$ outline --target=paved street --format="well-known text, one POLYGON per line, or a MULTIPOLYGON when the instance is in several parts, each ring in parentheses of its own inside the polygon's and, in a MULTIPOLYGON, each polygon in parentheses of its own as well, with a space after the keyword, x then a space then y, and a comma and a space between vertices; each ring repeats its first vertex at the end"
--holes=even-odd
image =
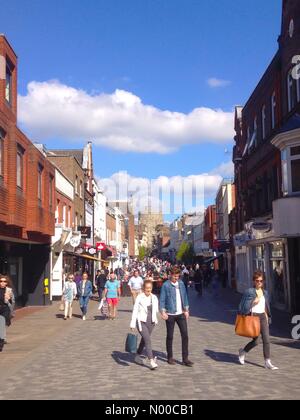
MULTIPOLYGON (((263 367, 262 348, 254 349, 248 358, 248 363, 241 367, 237 362, 237 350, 247 341, 234 335, 233 324, 235 316, 234 312, 238 296, 226 291, 223 296, 214 297, 208 292, 201 298, 197 297, 194 291, 190 291, 191 311, 192 316, 189 322, 190 340, 190 359, 196 363, 193 368, 184 367, 179 363, 175 366, 170 366, 166 363, 165 344, 165 326, 162 320, 153 335, 153 346, 158 357, 159 368, 156 372, 135 364, 131 355, 124 352, 124 343, 129 324, 131 309, 131 298, 123 298, 119 310, 119 318, 115 321, 105 321, 98 315, 96 302, 91 302, 88 320, 84 322, 76 315, 72 320, 64 321, 56 303, 50 307, 44 308, 29 313, 15 321, 8 331, 8 342, 0 356, 0 399, 147 399, 154 400, 173 399, 294 399, 300 396, 300 366, 299 353, 300 343, 287 338, 285 332, 277 327, 276 336, 272 338, 272 350, 274 363, 281 368, 277 372, 266 371, 263 367)), ((179 333, 176 329, 174 357, 181 361, 179 333)), ((75 315, 79 314, 77 301, 75 307, 75 315)))

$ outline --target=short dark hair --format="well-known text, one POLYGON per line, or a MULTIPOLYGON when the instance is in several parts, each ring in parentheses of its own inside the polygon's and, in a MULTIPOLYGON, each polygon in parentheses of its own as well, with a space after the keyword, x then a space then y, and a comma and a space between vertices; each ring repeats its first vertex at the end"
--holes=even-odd
POLYGON ((181 274, 181 270, 177 267, 173 267, 170 272, 172 276, 173 275, 178 275, 178 274, 180 275, 181 274))
POLYGON ((259 278, 261 277, 263 280, 264 282, 265 280, 265 276, 263 272, 261 271, 255 271, 253 275, 253 282, 254 282, 259 278))

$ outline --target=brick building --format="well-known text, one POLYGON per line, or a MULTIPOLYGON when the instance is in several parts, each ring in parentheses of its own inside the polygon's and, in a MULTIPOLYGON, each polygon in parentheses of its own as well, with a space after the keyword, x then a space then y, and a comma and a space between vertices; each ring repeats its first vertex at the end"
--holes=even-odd
POLYGON ((35 304, 42 304, 48 301, 48 297, 44 295, 44 279, 49 277, 50 271, 49 262, 51 238, 54 232, 54 220, 55 204, 54 200, 55 186, 55 174, 53 166, 46 158, 17 127, 17 57, 4 35, 0 35, 0 273, 9 274, 13 282, 18 305, 35 304))
POLYGON ((205 210, 204 219, 204 234, 203 238, 204 242, 208 243, 209 245, 209 249, 213 249, 214 242, 217 238, 216 214, 216 207, 215 205, 211 205, 205 210))
POLYGON ((283 310, 300 311, 300 287, 299 283, 300 273, 300 228, 299 224, 300 198, 300 81, 296 74, 296 60, 300 53, 300 2, 296 0, 283 0, 281 33, 278 40, 279 48, 270 64, 244 107, 237 107, 235 117, 235 145, 233 153, 235 168, 236 201, 235 224, 236 277, 238 290, 242 291, 251 285, 251 278, 254 270, 261 269, 266 273, 267 287, 271 293, 273 305, 283 310))

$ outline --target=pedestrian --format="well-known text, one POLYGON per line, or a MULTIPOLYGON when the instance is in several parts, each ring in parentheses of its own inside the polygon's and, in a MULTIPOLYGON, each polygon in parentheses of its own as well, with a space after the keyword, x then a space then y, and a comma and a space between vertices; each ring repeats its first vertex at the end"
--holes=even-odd
POLYGON ((117 312, 117 307, 119 300, 121 296, 121 292, 120 283, 117 279, 115 273, 112 272, 109 277, 105 285, 104 294, 105 298, 107 301, 109 309, 109 319, 114 320, 115 320, 117 312))
POLYGON ((220 278, 218 270, 215 270, 212 276, 212 280, 211 280, 213 295, 214 297, 218 297, 219 296, 220 278))
POLYGON ((130 288, 133 301, 133 304, 135 304, 136 297, 141 293, 143 286, 144 281, 140 275, 139 274, 139 270, 135 270, 134 273, 134 274, 130 279, 128 283, 128 284, 130 288))
POLYGON ((190 367, 194 365, 188 358, 188 330, 187 321, 189 318, 189 306, 186 288, 183 282, 180 278, 181 272, 179 268, 174 267, 171 271, 170 279, 164 283, 161 289, 159 306, 162 318, 166 321, 167 335, 166 343, 168 363, 173 366, 176 362, 173 358, 173 339, 175 323, 177 324, 180 330, 182 343, 182 360, 184 365, 190 367))
POLYGON ((201 296, 202 296, 203 291, 202 282, 202 273, 200 270, 200 268, 198 264, 195 268, 194 275, 193 280, 194 278, 194 283, 195 289, 200 297, 201 296))
POLYGON ((137 296, 134 306, 130 326, 132 331, 134 331, 136 327, 142 338, 134 361, 139 364, 144 364, 141 356, 143 352, 144 348, 146 348, 146 352, 151 369, 153 370, 158 367, 156 360, 153 355, 151 340, 151 335, 155 326, 158 322, 157 315, 159 311, 159 306, 157 297, 152 293, 153 285, 152 280, 145 280, 143 287, 143 292, 137 296))
POLYGON ((97 289, 99 298, 99 302, 100 302, 103 296, 103 294, 105 286, 107 279, 107 275, 106 277, 105 272, 102 268, 102 270, 97 270, 97 273, 95 281, 95 286, 97 289))
POLYGON ((79 300, 80 306, 82 313, 82 319, 86 321, 86 318, 88 306, 89 301, 93 293, 93 287, 92 283, 88 278, 88 273, 84 272, 82 276, 82 280, 79 282, 78 289, 79 300))
POLYGON ((70 273, 69 274, 65 283, 63 291, 64 311, 64 320, 67 320, 67 317, 72 318, 72 309, 73 301, 76 297, 77 293, 77 289, 76 284, 74 280, 74 275, 70 273))
MULTIPOLYGON (((260 321, 261 333, 263 344, 263 351, 265 362, 265 369, 278 370, 278 368, 271 363, 270 357, 270 341, 269 326, 271 319, 271 313, 269 296, 264 287, 264 272, 258 271, 253 274, 253 288, 246 290, 242 297, 239 307, 239 313, 242 315, 248 315, 252 313, 252 315, 258 317, 260 321)), ((239 361, 244 366, 246 354, 259 344, 259 337, 256 337, 243 348, 239 352, 239 361)))
POLYGON ((188 289, 189 277, 189 271, 184 264, 182 267, 182 272, 181 274, 183 282, 186 288, 186 290, 188 289))
POLYGON ((15 303, 15 299, 14 294, 12 288, 12 284, 9 276, 0 275, 0 352, 2 351, 5 343, 6 335, 6 327, 10 325, 14 307, 15 303))

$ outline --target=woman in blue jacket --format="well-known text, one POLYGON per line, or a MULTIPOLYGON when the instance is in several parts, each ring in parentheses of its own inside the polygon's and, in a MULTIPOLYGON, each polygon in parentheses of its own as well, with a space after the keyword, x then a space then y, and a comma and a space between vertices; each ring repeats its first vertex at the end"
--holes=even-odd
POLYGON ((93 289, 92 282, 88 279, 88 275, 87 273, 83 273, 82 278, 78 285, 78 291, 80 307, 82 312, 82 319, 86 321, 86 317, 89 300, 93 293, 93 289))
MULTIPOLYGON (((269 326, 271 318, 270 302, 268 293, 264 288, 264 274, 259 271, 254 273, 253 278, 254 287, 247 290, 246 291, 243 296, 239 306, 239 313, 242 315, 248 315, 252 313, 255 316, 259 317, 261 329, 261 334, 263 342, 263 350, 266 368, 272 370, 278 370, 278 368, 271 363, 270 356, 270 341, 269 326)), ((242 349, 239 352, 239 361, 243 366, 245 363, 245 356, 255 347, 259 344, 259 337, 256 337, 242 349)))

